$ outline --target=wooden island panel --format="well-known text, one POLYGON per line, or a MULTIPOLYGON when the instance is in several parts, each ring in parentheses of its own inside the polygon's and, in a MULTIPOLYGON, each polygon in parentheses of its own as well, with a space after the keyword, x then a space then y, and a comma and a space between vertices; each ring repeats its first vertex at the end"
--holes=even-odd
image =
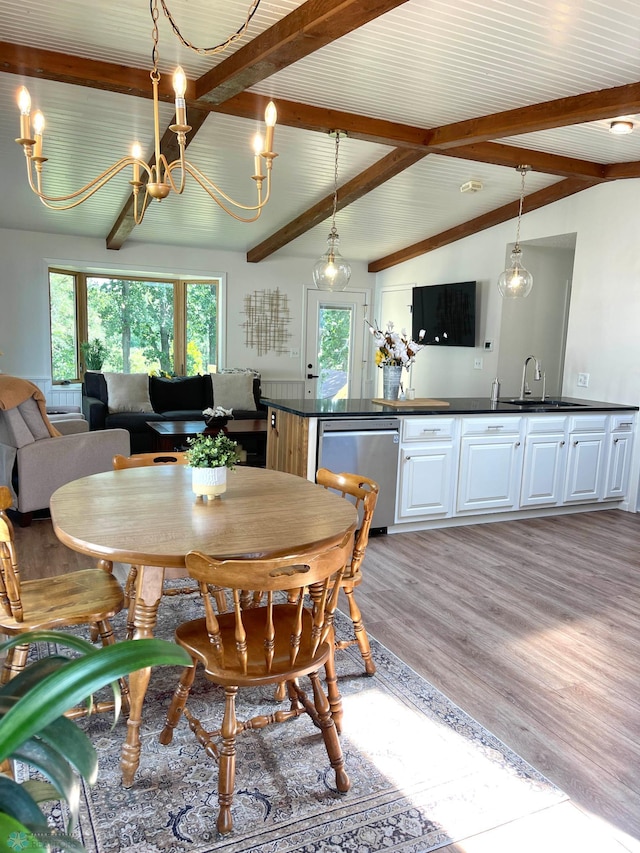
POLYGON ((297 475, 306 478, 309 447, 309 419, 296 414, 269 407, 267 423, 267 468, 273 470, 297 475))

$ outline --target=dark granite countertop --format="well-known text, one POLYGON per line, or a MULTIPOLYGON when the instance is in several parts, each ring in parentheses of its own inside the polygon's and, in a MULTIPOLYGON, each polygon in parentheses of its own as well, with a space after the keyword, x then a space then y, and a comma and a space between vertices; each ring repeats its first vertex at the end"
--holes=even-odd
POLYGON ((560 397, 544 401, 532 400, 523 405, 512 404, 506 401, 510 398, 502 398, 496 403, 492 403, 490 399, 481 397, 459 398, 443 398, 437 398, 449 404, 448 406, 436 406, 420 405, 418 400, 415 406, 405 405, 398 407, 375 403, 368 399, 342 399, 336 400, 322 399, 283 400, 262 398, 263 403, 273 408, 306 417, 376 416, 405 415, 445 415, 482 414, 571 413, 595 411, 607 412, 624 411, 638 411, 637 406, 574 399, 567 397, 560 397))

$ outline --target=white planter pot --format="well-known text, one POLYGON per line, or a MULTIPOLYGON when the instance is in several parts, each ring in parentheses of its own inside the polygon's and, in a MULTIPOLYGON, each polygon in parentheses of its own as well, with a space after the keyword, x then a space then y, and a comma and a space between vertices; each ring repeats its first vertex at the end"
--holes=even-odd
POLYGON ((226 491, 227 475, 227 467, 218 467, 216 468, 192 468, 192 491, 199 497, 210 499, 219 498, 221 494, 226 491))

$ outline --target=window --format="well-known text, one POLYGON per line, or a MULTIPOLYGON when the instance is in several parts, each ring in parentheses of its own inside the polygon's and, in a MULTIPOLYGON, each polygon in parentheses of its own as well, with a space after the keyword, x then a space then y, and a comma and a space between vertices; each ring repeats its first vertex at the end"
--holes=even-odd
POLYGON ((79 379, 87 364, 82 352, 82 342, 99 340, 106 350, 102 366, 103 370, 128 373, 155 371, 170 374, 184 374, 188 375, 215 370, 218 362, 218 313, 220 280, 194 281, 130 278, 56 270, 49 270, 50 294, 52 377, 54 382, 79 379))

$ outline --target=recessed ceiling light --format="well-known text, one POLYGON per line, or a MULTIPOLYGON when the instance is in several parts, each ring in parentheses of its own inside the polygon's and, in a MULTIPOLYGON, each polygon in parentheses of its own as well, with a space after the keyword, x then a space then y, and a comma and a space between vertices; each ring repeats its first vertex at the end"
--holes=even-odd
POLYGON ((631 133, 634 129, 634 122, 627 120, 615 120, 611 121, 609 129, 611 133, 618 135, 622 135, 631 133))

